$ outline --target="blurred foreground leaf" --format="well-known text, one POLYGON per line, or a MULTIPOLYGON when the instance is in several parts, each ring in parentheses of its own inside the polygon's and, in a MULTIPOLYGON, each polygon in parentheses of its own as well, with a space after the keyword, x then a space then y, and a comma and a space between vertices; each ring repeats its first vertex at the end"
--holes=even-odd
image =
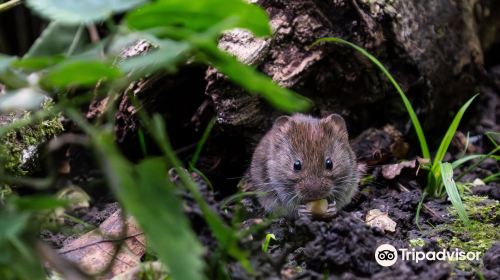
POLYGON ((275 83, 267 76, 259 72, 252 67, 244 64, 240 62, 235 58, 221 51, 214 45, 203 45, 203 50, 210 53, 210 57, 205 57, 205 59, 220 71, 225 74, 234 82, 254 94, 258 93, 275 107, 287 112, 304 111, 311 106, 311 101, 303 96, 297 94, 292 91, 281 87, 275 83))
POLYGON ((43 77, 41 81, 43 85, 55 87, 82 86, 91 86, 102 80, 117 78, 121 76, 121 72, 116 68, 106 63, 96 60, 67 60, 55 66, 49 71, 47 75, 43 77))
POLYGON ((202 247, 192 230, 188 221, 182 210, 181 202, 174 192, 173 187, 168 179, 166 163, 158 158, 151 158, 143 161, 136 168, 122 156, 115 145, 110 134, 101 133, 95 135, 94 140, 104 172, 110 185, 126 210, 136 218, 148 238, 149 246, 156 251, 160 260, 168 266, 174 279, 198 279, 202 278, 203 263, 201 257, 202 247))
POLYGON ((47 96, 45 94, 42 90, 35 88, 29 87, 11 91, 11 92, 4 95, 0 95, 0 112, 8 112, 17 111, 32 110, 37 109, 42 107, 42 103, 46 100, 47 96))
MULTIPOLYGON (((75 35, 79 27, 77 26, 67 26, 60 22, 51 22, 43 31, 41 35, 38 37, 24 57, 25 58, 35 57, 40 56, 48 56, 65 54, 73 43, 75 35)), ((84 37, 74 49, 79 49, 85 44, 89 42, 88 37, 84 37)))
POLYGON ((251 31, 257 36, 266 36, 271 34, 268 17, 263 9, 255 5, 247 3, 241 0, 193 0, 189 1, 181 0, 165 0, 152 3, 130 13, 126 18, 127 23, 131 28, 142 29, 170 26, 177 28, 184 28, 198 32, 202 32, 224 21, 228 22, 223 27, 224 29, 237 28, 235 27, 245 28, 251 31))
POLYGON ((109 0, 105 1, 101 0, 79 0, 75 1, 63 0, 26 0, 26 4, 35 11, 41 15, 51 20, 58 21, 67 24, 90 23, 98 21, 102 21, 110 17, 113 13, 122 12, 146 2, 146 0, 109 0))
POLYGON ((157 48, 152 50, 147 53, 140 55, 128 58, 122 61, 118 65, 123 72, 132 73, 132 77, 144 76, 160 70, 174 70, 177 63, 186 59, 186 53, 192 48, 189 44, 165 39, 158 42, 157 48))

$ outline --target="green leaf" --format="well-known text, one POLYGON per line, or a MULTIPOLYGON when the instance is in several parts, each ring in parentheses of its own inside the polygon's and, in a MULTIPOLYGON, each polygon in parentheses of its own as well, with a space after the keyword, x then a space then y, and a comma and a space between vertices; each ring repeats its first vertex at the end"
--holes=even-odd
POLYGON ((9 88, 20 88, 25 87, 29 85, 27 77, 22 73, 11 68, 11 64, 13 64, 18 58, 1 54, 0 54, 0 82, 7 86, 9 88))
POLYGON ((426 139, 422 129, 421 125, 413 108, 405 93, 390 73, 380 61, 363 48, 356 45, 340 38, 332 37, 327 38, 322 38, 313 43, 313 45, 322 42, 330 42, 342 44, 350 47, 354 49, 370 60, 386 77, 391 83, 394 87, 400 96, 409 115, 413 125, 419 141, 423 157, 430 160, 430 154, 426 139))
POLYGON ((201 138, 198 142, 194 153, 189 163, 190 170, 191 169, 195 169, 196 164, 198 160, 204 145, 206 142, 215 123, 216 119, 212 118, 205 129, 201 138))
POLYGON ((224 21, 228 23, 224 25, 224 29, 237 28, 235 27, 245 28, 251 31, 257 36, 267 36, 271 34, 268 17, 263 9, 255 5, 247 3, 241 0, 193 0, 189 1, 181 0, 161 0, 145 6, 128 14, 126 18, 126 22, 130 27, 138 29, 146 29, 169 26, 185 28, 197 32, 203 32, 224 21))
POLYGON ((211 55, 210 58, 204 58, 221 72, 227 75, 232 81, 241 86, 253 94, 259 94, 265 99, 278 109, 288 112, 300 111, 304 111, 311 106, 310 100, 287 89, 281 87, 276 84, 267 76, 257 71, 252 67, 244 64, 240 62, 235 58, 219 50, 215 44, 213 45, 202 45, 203 50, 211 55))
POLYGON ((121 73, 118 69, 112 66, 107 63, 96 60, 67 60, 57 65, 48 71, 47 75, 42 78, 41 82, 43 85, 55 87, 84 86, 90 86, 96 84, 99 80, 114 79, 120 77, 121 73))
MULTIPOLYGON (((43 31, 41 35, 38 37, 24 57, 25 58, 40 56, 46 56, 61 55, 67 53, 74 40, 76 34, 80 26, 69 26, 59 22, 51 22, 43 31)), ((90 42, 88 36, 84 36, 75 47, 75 51, 80 50, 90 42)))
POLYGON ((123 12, 148 1, 142 0, 79 0, 75 1, 63 0, 26 0, 26 4, 37 13, 51 20, 61 22, 67 24, 91 23, 106 20, 114 13, 123 12))
POLYGON ((465 163, 472 160, 480 158, 488 157, 488 155, 482 154, 477 154, 473 155, 469 155, 454 161, 453 163, 452 161, 452 168, 455 169, 459 167, 465 163))
POLYGON ((185 169, 181 168, 181 164, 179 160, 176 156, 170 144, 166 131, 163 119, 157 114, 153 115, 153 119, 149 119, 144 113, 141 117, 151 135, 162 150, 170 165, 174 167, 182 183, 189 191, 200 208, 203 214, 203 216, 221 247, 231 256, 239 261, 242 266, 249 272, 253 272, 245 252, 239 248, 238 241, 235 230, 224 223, 224 222, 218 215, 206 202, 200 192, 196 183, 191 178, 185 169))
POLYGON ((161 40, 157 48, 145 54, 140 55, 128 58, 120 62, 118 65, 123 72, 132 74, 132 78, 136 78, 154 73, 161 70, 172 70, 176 65, 178 63, 186 58, 186 54, 191 48, 189 44, 170 40, 161 40))
POLYGON ((10 91, 4 95, 0 95, 0 112, 8 112, 39 109, 42 105, 47 96, 45 92, 37 88, 31 87, 27 87, 16 90, 10 91))
POLYGON ((449 198, 453 206, 457 211, 459 217, 466 225, 470 225, 470 223, 459 193, 457 187, 453 178, 453 169, 451 163, 443 163, 439 162, 439 166, 441 171, 442 180, 449 198))
POLYGON ((272 240, 276 240, 276 238, 274 234, 270 233, 269 233, 267 234, 266 235, 265 240, 262 245, 262 251, 265 253, 267 253, 271 238, 272 240))
POLYGON ((24 210, 38 210, 36 211, 44 210, 48 210, 57 208, 61 207, 65 207, 68 205, 68 201, 60 199, 55 198, 51 196, 35 195, 21 197, 17 197, 11 201, 15 205, 17 209, 24 210))
POLYGON ((27 225, 30 217, 29 213, 18 213, 0 212, 0 243, 5 239, 9 239, 14 237, 20 234, 27 225))
POLYGON ((474 99, 476 98, 478 94, 476 94, 465 103, 460 109, 455 116, 446 133, 441 142, 437 152, 433 160, 433 164, 431 168, 431 172, 429 174, 428 180, 430 188, 429 193, 434 194, 441 194, 442 190, 440 180, 438 179, 440 176, 440 171, 439 164, 443 159, 450 144, 461 120, 465 112, 474 99))
POLYGON ((203 263, 201 257, 203 249, 191 228, 190 224, 182 210, 181 202, 174 192, 174 187, 171 182, 167 179, 167 167, 163 160, 151 158, 140 163, 136 168, 138 175, 138 184, 135 188, 135 194, 133 198, 138 202, 136 210, 128 209, 138 217, 141 216, 142 220, 141 226, 147 233, 151 242, 159 256, 168 266, 174 279, 202 279, 203 263), (144 207, 145 204, 152 204, 152 207, 144 207))
POLYGON ((460 109, 455 116, 446 133, 444 137, 441 142, 435 157, 434 160, 436 162, 442 161, 451 142, 461 120, 465 112, 474 99, 479 95, 477 94, 476 94, 465 103, 460 109))
POLYGON ((11 66, 25 70, 29 70, 34 71, 41 70, 55 65, 63 61, 64 60, 64 56, 60 55, 56 55, 54 56, 50 56, 25 58, 15 61, 11 63, 11 66))
POLYGON ((0 53, 0 73, 4 71, 10 66, 12 62, 16 60, 16 58, 14 57, 5 55, 0 53))
POLYGON ((93 138, 104 173, 111 187, 126 210, 135 217, 148 238, 151 247, 155 249, 161 261, 169 267, 173 279, 201 279, 203 274, 202 247, 190 227, 189 222, 182 210, 181 202, 174 192, 174 187, 168 179, 167 167, 163 160, 156 158, 150 158, 140 163, 137 167, 133 167, 118 151, 111 134, 105 133, 96 133, 93 138))

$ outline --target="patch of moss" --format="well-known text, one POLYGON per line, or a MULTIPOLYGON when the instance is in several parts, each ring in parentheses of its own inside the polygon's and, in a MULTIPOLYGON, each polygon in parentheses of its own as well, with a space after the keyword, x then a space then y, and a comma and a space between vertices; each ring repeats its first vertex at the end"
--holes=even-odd
POLYGON ((423 247, 425 245, 425 241, 421 238, 415 238, 417 239, 413 239, 409 240, 409 242, 410 246, 414 248, 419 247, 423 247))
MULTIPOLYGON (((17 130, 10 131, 0 138, 0 166, 8 173, 14 175, 24 175, 28 173, 28 171, 23 155, 35 152, 36 148, 42 143, 61 133, 64 129, 59 117, 55 117, 50 119, 41 121, 17 130)), ((12 114, 6 117, 10 122, 22 119, 30 118, 30 114, 27 112, 19 116, 12 114)))
MULTIPOLYGON (((458 218, 451 223, 437 226, 435 230, 438 232, 445 232, 452 233, 451 237, 447 240, 443 240, 437 243, 442 247, 451 250, 458 249, 465 252, 480 252, 481 259, 485 252, 492 246, 495 241, 500 240, 500 229, 498 225, 500 218, 500 203, 495 200, 491 200, 486 197, 470 195, 463 195, 463 201, 464 207, 470 219, 470 226, 465 226, 458 218)), ((477 263, 473 263, 464 261, 458 261, 455 263, 457 268, 466 271, 476 270, 481 265, 481 261, 477 263)), ((456 216, 456 212, 454 208, 450 206, 449 210, 452 215, 456 216)))

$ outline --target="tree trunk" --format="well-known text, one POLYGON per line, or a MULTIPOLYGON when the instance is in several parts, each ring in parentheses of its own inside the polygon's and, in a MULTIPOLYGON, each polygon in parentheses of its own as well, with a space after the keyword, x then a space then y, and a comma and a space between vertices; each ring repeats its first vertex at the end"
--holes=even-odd
MULTIPOLYGON (((263 40, 253 38, 243 31, 230 32, 221 38, 220 46, 237 56, 241 61, 252 64, 282 86, 290 88, 314 100, 314 106, 310 113, 321 116, 335 111, 345 117, 352 133, 357 134, 369 126, 381 126, 388 122, 394 123, 406 133, 410 129, 408 116, 396 91, 384 76, 366 58, 352 50, 339 45, 327 44, 311 47, 312 42, 324 37, 340 37, 363 47, 380 60, 394 76, 406 93, 427 129, 442 128, 447 125, 451 110, 455 109, 475 93, 474 88, 484 76, 484 53, 499 39, 498 22, 493 25, 493 18, 499 14, 499 4, 488 1, 470 0, 390 1, 347 0, 343 1, 298 0, 282 1, 260 0, 258 4, 265 8, 270 16, 274 35, 271 39, 263 40)), ((213 100, 218 117, 218 123, 227 129, 234 129, 247 132, 249 136, 267 129, 278 113, 258 97, 245 94, 214 69, 207 71, 208 85, 205 92, 213 100)))

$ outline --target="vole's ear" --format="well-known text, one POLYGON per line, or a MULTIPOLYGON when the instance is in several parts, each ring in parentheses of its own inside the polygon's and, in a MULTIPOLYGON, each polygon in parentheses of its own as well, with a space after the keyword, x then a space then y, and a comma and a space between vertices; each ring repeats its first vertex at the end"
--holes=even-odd
POLYGON ((340 136, 340 138, 346 141, 348 141, 348 135, 345 120, 340 115, 336 114, 332 114, 322 119, 321 118, 320 123, 328 133, 330 133, 334 135, 340 136))
POLYGON ((273 127, 281 127, 290 121, 290 116, 283 115, 285 116, 281 116, 276 119, 273 125, 273 127))

